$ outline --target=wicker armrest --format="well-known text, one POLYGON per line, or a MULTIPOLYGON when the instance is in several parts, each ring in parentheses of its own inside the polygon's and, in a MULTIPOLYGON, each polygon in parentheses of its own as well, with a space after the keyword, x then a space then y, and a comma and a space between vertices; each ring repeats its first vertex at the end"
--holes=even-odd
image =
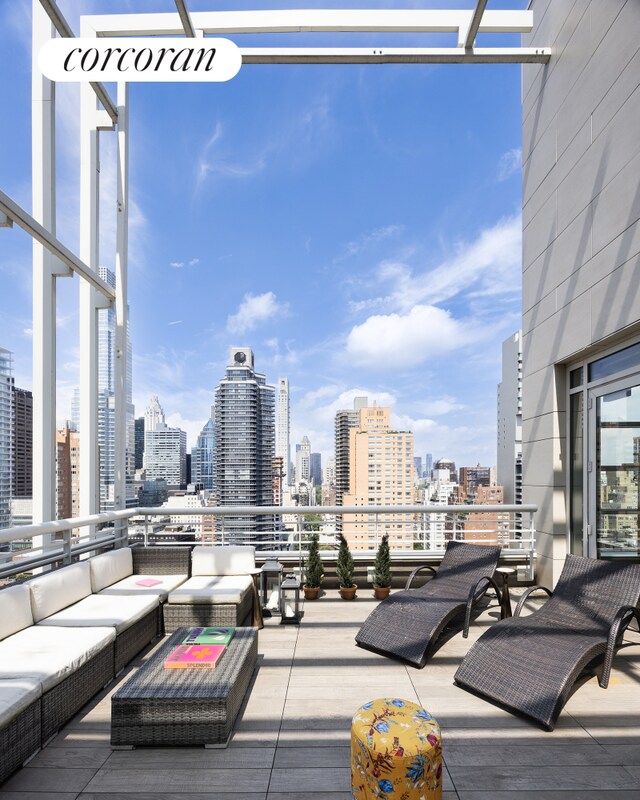
POLYGON ((601 677, 599 681, 600 688, 607 688, 610 676, 615 650, 626 628, 634 617, 640 626, 640 608, 633 606, 627 606, 620 608, 611 626, 609 633, 601 677))
POLYGON ((409 575, 405 584, 405 590, 410 589, 413 579, 417 574, 423 570, 428 570, 433 573, 433 577, 437 576, 437 571, 429 565, 421 565, 423 566, 416 567, 409 575))
POLYGON ((495 590, 499 603, 501 603, 502 597, 501 592, 497 584, 492 577, 486 576, 479 579, 475 586, 470 590, 466 606, 464 629, 463 630, 463 638, 467 638, 469 629, 472 608, 474 604, 483 596, 491 585, 495 590))
POLYGON ((513 613, 513 617, 518 617, 520 614, 525 603, 528 598, 533 592, 541 590, 547 593, 548 597, 552 597, 553 591, 543 586, 539 585, 535 585, 528 588, 522 595, 519 600, 513 613))

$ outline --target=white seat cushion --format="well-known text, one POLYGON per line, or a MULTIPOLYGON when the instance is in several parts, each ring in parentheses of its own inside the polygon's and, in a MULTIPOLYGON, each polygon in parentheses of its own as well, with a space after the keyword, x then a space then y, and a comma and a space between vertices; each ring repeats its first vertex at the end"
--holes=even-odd
POLYGON ((188 577, 186 574, 182 575, 173 575, 132 575, 104 589, 99 593, 102 595, 123 596, 140 595, 153 595, 158 597, 163 602, 167 600, 168 593, 186 581, 188 577), (139 581, 145 582, 148 579, 160 582, 150 586, 140 585, 139 581))
POLYGON ((0 728, 8 723, 29 705, 40 697, 42 693, 42 687, 40 681, 33 678, 17 678, 13 679, 0 679, 0 728))
POLYGON ((111 641, 115 640, 115 629, 111 627, 69 628, 63 627, 49 627, 36 625, 18 632, 0 643, 0 679, 4 681, 9 678, 30 678, 41 682, 43 693, 59 683, 72 672, 76 670, 111 641))
POLYGON ((91 593, 90 565, 85 561, 46 573, 30 580, 25 585, 30 588, 32 610, 34 621, 37 622, 77 602, 91 593))
POLYGON ((97 556, 93 558, 89 559, 92 591, 97 593, 109 586, 125 578, 133 573, 133 562, 131 549, 127 547, 123 547, 97 556))
POLYGON ((146 595, 134 596, 114 596, 102 594, 90 595, 79 602, 39 622, 36 627, 56 626, 80 628, 110 626, 114 627, 117 633, 121 633, 159 605, 158 595, 150 596, 146 595))
POLYGON ((251 546, 201 546, 193 547, 191 555, 191 572, 192 576, 206 575, 210 576, 235 575, 245 575, 251 572, 255 567, 255 548, 251 546))
POLYGON ((191 578, 175 590, 170 593, 168 599, 169 603, 203 604, 240 604, 247 592, 251 591, 252 581, 251 576, 196 576, 191 578))
POLYGON ((31 626, 34 622, 31 607, 30 589, 25 585, 17 585, 0 590, 0 641, 5 638, 27 627, 31 626))

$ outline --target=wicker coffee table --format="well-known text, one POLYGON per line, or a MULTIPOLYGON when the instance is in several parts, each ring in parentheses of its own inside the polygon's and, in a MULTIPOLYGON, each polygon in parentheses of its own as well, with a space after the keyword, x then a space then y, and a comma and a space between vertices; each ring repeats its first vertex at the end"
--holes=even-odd
POLYGON ((179 645, 186 635, 188 628, 180 628, 167 639, 150 658, 112 697, 111 744, 117 748, 131 748, 135 746, 178 746, 201 745, 212 747, 226 747, 236 718, 253 673, 257 658, 257 631, 253 628, 238 628, 219 663, 214 669, 165 669, 162 664, 173 648, 179 645))

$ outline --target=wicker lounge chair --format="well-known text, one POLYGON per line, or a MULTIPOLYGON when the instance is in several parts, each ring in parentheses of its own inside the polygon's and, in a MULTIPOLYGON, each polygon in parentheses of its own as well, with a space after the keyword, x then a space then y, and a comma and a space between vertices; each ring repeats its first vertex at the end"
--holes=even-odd
POLYGON ((528 616, 519 616, 525 601, 531 592, 543 587, 531 587, 521 598, 512 618, 501 621, 487 630, 471 648, 453 677, 456 684, 534 720, 547 730, 551 731, 578 678, 587 667, 602 664, 600 687, 607 688, 614 653, 621 643, 624 630, 634 616, 640 621, 640 612, 637 607, 640 594, 640 564, 608 562, 569 555, 554 592, 544 589, 550 597, 540 609, 528 616))
POLYGON ((473 607, 492 585, 500 599, 500 591, 492 577, 498 562, 501 547, 477 545, 450 541, 437 571, 431 567, 419 567, 409 575, 404 591, 396 592, 378 605, 365 621, 356 637, 358 646, 386 655, 395 656, 419 668, 423 667, 433 651, 437 641, 444 628, 457 617, 464 618, 463 637, 467 636, 473 607), (424 568, 433 572, 434 577, 418 589, 409 589, 415 575, 424 568))

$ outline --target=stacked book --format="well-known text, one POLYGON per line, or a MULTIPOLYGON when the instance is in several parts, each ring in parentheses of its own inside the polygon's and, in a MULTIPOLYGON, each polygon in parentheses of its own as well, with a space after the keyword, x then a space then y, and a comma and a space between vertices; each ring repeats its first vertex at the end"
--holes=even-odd
POLYGON ((196 627, 189 630, 182 643, 172 651, 164 663, 164 668, 211 669, 215 668, 235 633, 235 627, 196 627))

